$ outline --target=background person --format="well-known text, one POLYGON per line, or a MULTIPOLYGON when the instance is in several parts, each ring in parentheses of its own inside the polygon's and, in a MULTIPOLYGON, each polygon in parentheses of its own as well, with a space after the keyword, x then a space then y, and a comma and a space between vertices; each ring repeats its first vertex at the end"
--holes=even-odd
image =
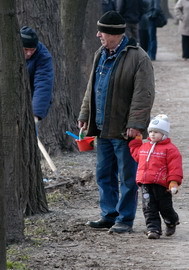
POLYGON ((125 19, 126 23, 126 34, 128 38, 133 38, 137 41, 139 41, 139 23, 143 14, 145 13, 145 5, 144 0, 116 0, 116 9, 122 16, 125 19))
POLYGON ((101 2, 102 10, 103 14, 107 12, 108 11, 112 10, 116 10, 116 7, 115 0, 101 0, 101 2))
POLYGON ((189 0, 180 0, 176 3, 175 8, 175 15, 176 17, 179 21, 179 31, 182 37, 182 56, 184 60, 188 60, 189 58, 189 0))
POLYGON ((145 13, 143 14, 139 23, 139 42, 141 47, 147 52, 148 52, 149 42, 149 34, 148 27, 149 29, 148 21, 149 23, 148 17, 149 1, 150 0, 144 0, 145 13))
POLYGON ((148 19, 149 19, 148 24, 149 43, 148 48, 148 54, 151 60, 154 61, 156 60, 157 48, 158 44, 157 37, 157 28, 155 23, 155 19, 160 11, 161 9, 161 5, 160 7, 161 0, 149 0, 149 4, 148 19))
POLYGON ((114 232, 121 233, 132 231, 137 205, 137 186, 135 180, 137 164, 131 156, 128 145, 128 141, 147 128, 149 118, 154 98, 154 74, 152 64, 148 56, 141 47, 129 43, 128 39, 125 35, 125 21, 119 13, 115 11, 109 11, 103 15, 97 23, 97 36, 100 40, 102 45, 95 54, 93 65, 86 92, 82 103, 78 121, 79 128, 85 127, 88 136, 97 136, 97 154, 96 177, 99 190, 99 200, 101 211, 101 218, 96 221, 90 221, 86 224, 94 228, 109 228, 110 233, 114 232), (118 175, 120 182, 120 188, 119 186, 118 175))
POLYGON ((29 75, 30 84, 31 90, 32 102, 32 106, 35 122, 42 119, 46 117, 50 106, 51 105, 54 76, 52 57, 50 53, 46 47, 42 43, 38 41, 38 37, 35 31, 31 28, 27 26, 23 26, 20 30, 21 37, 23 45, 24 55, 26 60, 27 68, 29 75))
POLYGON ((132 156, 138 164, 137 175, 136 179, 137 183, 141 188, 142 194, 142 206, 147 228, 147 237, 150 239, 159 239, 162 233, 160 213, 166 225, 166 236, 170 236, 175 233, 176 225, 179 225, 179 218, 173 207, 172 198, 172 193, 177 193, 178 187, 181 183, 183 177, 182 164, 182 158, 180 153, 176 146, 172 144, 170 138, 168 138, 170 126, 167 115, 159 115, 154 118, 151 121, 148 128, 149 136, 149 141, 143 144, 141 138, 132 140, 129 144, 132 156))

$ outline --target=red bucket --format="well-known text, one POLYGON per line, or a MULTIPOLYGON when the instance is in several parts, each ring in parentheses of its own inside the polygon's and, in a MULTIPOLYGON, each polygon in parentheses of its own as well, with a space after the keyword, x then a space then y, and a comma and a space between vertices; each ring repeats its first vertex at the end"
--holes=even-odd
POLYGON ((77 139, 75 140, 79 149, 79 151, 86 151, 93 150, 94 148, 94 141, 95 137, 85 137, 85 138, 81 140, 77 140, 77 139))

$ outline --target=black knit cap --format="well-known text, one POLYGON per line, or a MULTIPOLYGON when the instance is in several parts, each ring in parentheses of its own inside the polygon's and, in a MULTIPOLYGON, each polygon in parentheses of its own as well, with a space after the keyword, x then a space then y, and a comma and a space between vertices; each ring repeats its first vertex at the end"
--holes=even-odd
POLYGON ((23 47, 28 48, 36 48, 38 43, 38 37, 35 31, 31 28, 27 26, 23 26, 20 30, 21 37, 23 45, 23 47))
POLYGON ((98 31, 109 34, 113 35, 117 35, 121 34, 125 32, 126 24, 124 18, 117 12, 112 10, 107 12, 101 17, 97 23, 97 27, 98 31))

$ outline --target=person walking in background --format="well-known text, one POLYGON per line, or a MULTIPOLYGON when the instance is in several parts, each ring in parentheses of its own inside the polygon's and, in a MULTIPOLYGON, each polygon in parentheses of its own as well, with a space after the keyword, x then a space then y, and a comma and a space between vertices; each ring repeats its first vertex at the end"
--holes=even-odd
POLYGON ((160 2, 162 0, 149 0, 149 4, 148 19, 149 19, 148 24, 149 43, 148 50, 148 54, 151 60, 154 61, 156 60, 157 48, 157 29, 155 21, 156 18, 161 9, 160 2))
POLYGON ((175 15, 176 17, 179 21, 179 31, 182 37, 182 57, 184 60, 188 60, 189 58, 189 0, 180 0, 176 3, 175 8, 175 15))
POLYGON ((78 127, 86 129, 88 136, 97 136, 97 154, 96 177, 99 190, 99 202, 101 210, 101 218, 96 221, 88 221, 87 225, 93 228, 109 228, 109 232, 123 233, 132 231, 137 205, 137 186, 135 180, 137 164, 131 156, 128 145, 128 141, 147 128, 149 118, 154 98, 154 74, 152 64, 148 56, 142 48, 136 45, 130 43, 129 39, 125 36, 125 21, 121 15, 115 11, 109 11, 102 16, 97 23, 97 36, 100 40, 102 45, 95 54, 92 70, 78 119, 78 127), (118 176, 120 181, 120 187, 119 185, 118 176))
POLYGON ((139 43, 142 48, 147 52, 148 52, 149 42, 149 35, 148 26, 149 28, 148 21, 148 15, 147 15, 149 7, 149 0, 144 0, 145 13, 143 14, 139 23, 139 43))
POLYGON ((139 30, 138 26, 139 22, 140 21, 142 16, 145 12, 145 7, 144 0, 116 0, 116 11, 118 11, 126 21, 126 34, 128 38, 133 38, 137 41, 139 41, 139 30))
POLYGON ((31 28, 27 26, 23 26, 20 30, 21 38, 23 45, 24 55, 26 60, 27 68, 29 75, 30 84, 31 90, 32 102, 32 106, 34 117, 36 124, 40 120, 46 117, 50 106, 51 105, 54 76, 52 57, 50 53, 46 47, 40 42, 39 43, 38 37, 35 31, 31 28))
POLYGON ((107 12, 108 11, 112 10, 116 10, 116 6, 115 1, 117 0, 101 0, 101 2, 102 10, 103 14, 107 12))
POLYGON ((159 239, 162 233, 160 213, 166 225, 165 235, 170 236, 175 233, 176 227, 179 223, 179 218, 173 207, 172 198, 172 194, 178 193, 178 186, 181 184, 183 176, 182 163, 182 158, 180 153, 176 146, 172 144, 169 137, 170 124, 166 115, 159 115, 154 118, 151 121, 148 128, 149 136, 149 142, 143 143, 140 136, 137 136, 135 140, 132 140, 129 144, 130 150, 133 157, 138 164, 137 174, 136 178, 137 184, 141 187, 142 195, 142 206, 147 228, 147 235, 148 239, 159 239))

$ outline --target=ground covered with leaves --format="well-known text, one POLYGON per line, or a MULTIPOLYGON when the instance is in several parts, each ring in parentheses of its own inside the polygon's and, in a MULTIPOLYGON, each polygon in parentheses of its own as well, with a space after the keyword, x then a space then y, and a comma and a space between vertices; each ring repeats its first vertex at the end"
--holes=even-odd
POLYGON ((158 48, 157 61, 153 62, 156 81, 156 97, 152 114, 154 116, 159 113, 167 113, 171 122, 171 138, 180 150, 183 156, 184 180, 178 194, 173 197, 175 209, 180 217, 180 223, 174 236, 169 237, 163 236, 157 240, 149 240, 144 233, 145 229, 144 219, 142 213, 140 196, 134 227, 134 232, 130 234, 108 234, 108 230, 97 230, 90 228, 85 225, 88 220, 94 220, 99 218, 98 197, 98 192, 95 180, 95 166, 96 160, 95 151, 70 153, 66 152, 53 159, 58 169, 58 175, 51 173, 46 163, 42 160, 43 177, 48 179, 45 183, 50 210, 48 214, 30 217, 25 220, 25 231, 26 241, 19 245, 12 245, 8 247, 7 256, 10 264, 9 269, 30 270, 51 270, 55 269, 66 270, 140 270, 144 269, 155 270, 189 270, 189 264, 189 213, 188 209, 189 201, 189 189, 188 134, 189 119, 188 115, 189 95, 188 89, 189 81, 188 71, 189 67, 189 61, 181 60, 181 52, 180 37, 177 32, 178 26, 174 24, 174 20, 169 20, 169 24, 162 29, 158 29, 158 48))

